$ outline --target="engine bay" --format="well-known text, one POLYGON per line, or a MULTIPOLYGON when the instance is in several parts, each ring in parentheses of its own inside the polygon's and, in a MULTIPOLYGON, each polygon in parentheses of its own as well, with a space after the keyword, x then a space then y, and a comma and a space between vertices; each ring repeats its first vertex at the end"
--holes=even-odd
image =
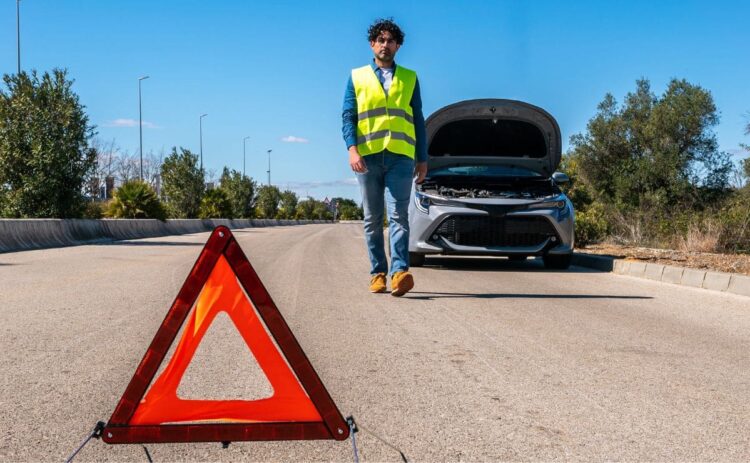
POLYGON ((559 194, 560 190, 551 179, 531 178, 507 178, 472 176, 441 176, 426 178, 424 182, 417 186, 418 191, 431 195, 454 199, 465 198, 493 198, 516 199, 540 199, 559 194))

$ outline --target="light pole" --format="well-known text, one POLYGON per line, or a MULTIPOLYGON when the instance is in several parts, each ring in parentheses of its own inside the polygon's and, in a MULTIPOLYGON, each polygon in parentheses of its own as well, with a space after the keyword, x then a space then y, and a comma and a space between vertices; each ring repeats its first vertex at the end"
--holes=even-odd
POLYGON ((245 143, 250 137, 248 136, 243 138, 243 179, 245 178, 245 174, 246 156, 246 143, 245 143))
POLYGON ((271 160, 270 155, 272 151, 270 148, 268 151, 267 149, 268 157, 268 168, 267 172, 268 176, 268 184, 270 187, 271 183, 271 160))
POLYGON ((149 78, 149 76, 143 76, 138 79, 139 95, 139 128, 140 150, 140 178, 143 182, 143 148, 142 129, 143 125, 142 118, 141 88, 141 82, 144 80, 149 78))
POLYGON ((20 0, 17 0, 17 71, 20 76, 21 66, 20 43, 20 0))
POLYGON ((202 114, 199 119, 200 127, 200 166, 201 172, 203 169, 203 155, 202 134, 202 119, 208 114, 202 114))

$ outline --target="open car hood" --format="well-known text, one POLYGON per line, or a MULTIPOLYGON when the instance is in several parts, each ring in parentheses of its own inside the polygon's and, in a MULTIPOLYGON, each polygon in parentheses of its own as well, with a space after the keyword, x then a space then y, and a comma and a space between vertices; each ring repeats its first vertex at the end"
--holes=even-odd
POLYGON ((428 117, 426 124, 428 151, 428 170, 450 166, 497 165, 526 168, 548 177, 554 173, 561 161, 561 136, 559 127, 555 119, 543 109, 520 101, 501 99, 479 99, 464 101, 443 107, 428 117))

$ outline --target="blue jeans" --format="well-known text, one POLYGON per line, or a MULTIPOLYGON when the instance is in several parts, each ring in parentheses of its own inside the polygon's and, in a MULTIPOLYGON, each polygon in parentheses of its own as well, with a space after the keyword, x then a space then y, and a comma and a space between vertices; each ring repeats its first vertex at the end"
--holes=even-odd
POLYGON ((356 174, 360 187, 363 200, 365 237, 371 265, 371 274, 386 273, 388 268, 384 247, 383 222, 384 207, 387 207, 391 254, 390 274, 409 269, 408 245, 409 237, 408 207, 411 194, 414 170, 414 160, 406 156, 386 152, 363 156, 368 172, 356 174))

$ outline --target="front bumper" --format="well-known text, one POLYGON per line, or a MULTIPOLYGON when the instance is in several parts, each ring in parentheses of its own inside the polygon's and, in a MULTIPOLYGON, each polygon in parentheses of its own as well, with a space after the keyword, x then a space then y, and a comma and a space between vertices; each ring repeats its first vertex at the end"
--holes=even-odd
POLYGON ((475 204, 470 207, 435 205, 430 205, 427 214, 412 203, 410 210, 410 236, 409 251, 414 253, 433 254, 494 255, 506 256, 518 255, 569 254, 573 252, 574 240, 574 217, 571 205, 568 201, 569 214, 561 219, 558 212, 553 209, 538 209, 530 210, 519 207, 503 207, 495 204, 484 207, 475 204))

